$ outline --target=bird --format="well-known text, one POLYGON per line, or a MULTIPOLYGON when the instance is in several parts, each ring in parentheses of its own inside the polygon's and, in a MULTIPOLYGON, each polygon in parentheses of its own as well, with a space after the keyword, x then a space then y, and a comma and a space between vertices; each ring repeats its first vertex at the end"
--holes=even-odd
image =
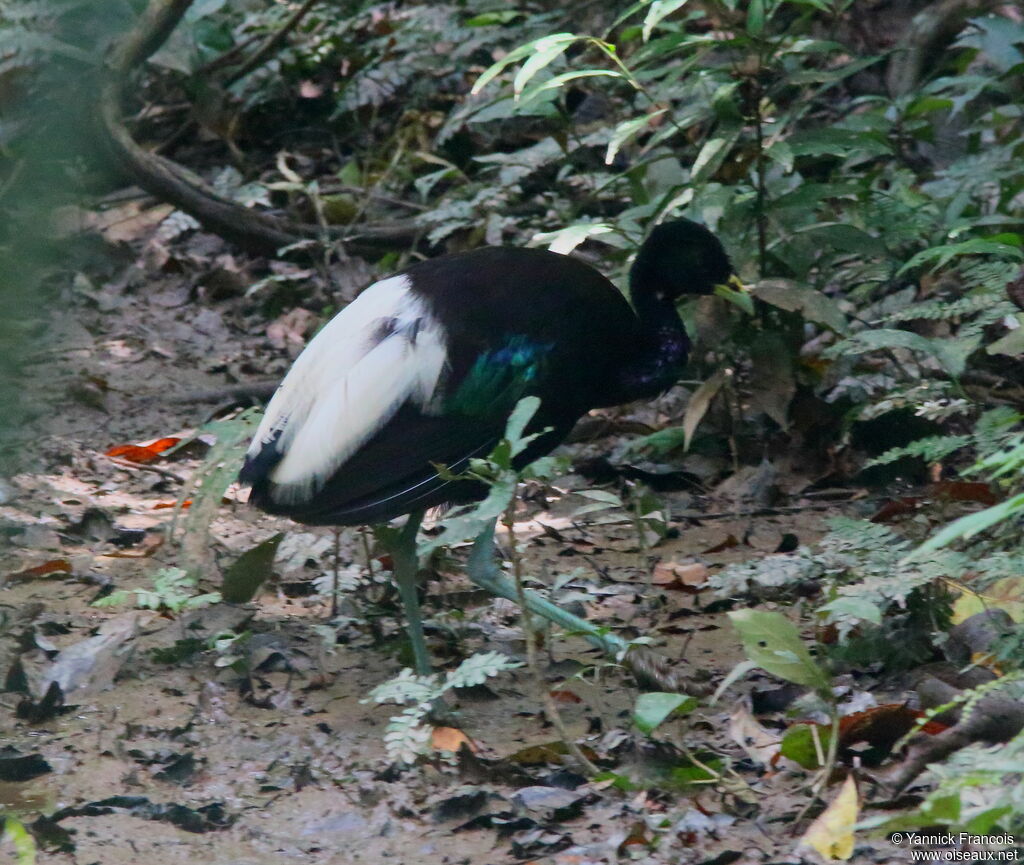
MULTIPOLYGON (((485 497, 485 484, 456 477, 476 458, 485 457, 503 437, 509 416, 523 397, 536 396, 540 403, 525 432, 538 434, 513 463, 519 469, 557 447, 587 411, 658 396, 679 380, 691 346, 676 306, 682 296, 714 294, 719 287, 742 288, 722 243, 706 226, 682 217, 656 225, 640 246, 629 271, 630 300, 606 277, 579 258, 537 248, 493 246, 423 260, 368 286, 315 335, 298 357, 269 402, 247 452, 238 480, 251 488, 249 502, 264 511, 306 524, 340 526, 383 523, 408 514, 391 552, 418 673, 431 670, 420 621, 416 584, 416 535, 426 510, 437 506, 466 503, 485 497)), ((471 580, 489 591, 517 600, 517 589, 492 561, 493 525, 477 538, 466 571, 471 580)), ((625 644, 532 592, 526 600, 529 611, 582 633, 608 652, 620 651, 625 644)))

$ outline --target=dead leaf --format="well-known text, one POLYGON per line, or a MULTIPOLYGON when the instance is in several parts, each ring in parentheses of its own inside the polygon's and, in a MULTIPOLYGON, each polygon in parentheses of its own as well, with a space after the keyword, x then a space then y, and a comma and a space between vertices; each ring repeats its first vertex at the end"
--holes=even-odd
POLYGON ((477 752, 478 748, 472 740, 462 731, 456 728, 448 727, 434 727, 431 736, 431 745, 434 750, 447 751, 457 754, 463 745, 467 747, 473 752, 477 752))
POLYGON ((865 743, 874 748, 888 753, 896 742, 912 729, 923 713, 910 708, 904 704, 897 703, 878 706, 840 718, 839 733, 839 747, 848 748, 856 744, 865 743))
MULTIPOLYGON (((556 741, 554 742, 529 746, 514 753, 507 758, 510 763, 526 766, 538 766, 550 764, 561 765, 568 750, 564 742, 556 741)), ((599 759, 595 751, 590 746, 582 745, 581 750, 586 757, 591 760, 599 759)))
POLYGON ((931 485, 928 491, 931 496, 954 501, 973 502, 989 506, 998 504, 1001 499, 994 493, 989 484, 982 482, 950 481, 941 481, 931 485))
POLYGON ((911 497, 902 497, 888 501, 868 519, 872 522, 877 523, 891 522, 896 517, 916 512, 926 500, 918 495, 911 497))
POLYGON ((723 368, 718 370, 695 390, 689 401, 683 418, 684 448, 688 450, 694 433, 716 396, 729 377, 729 372, 723 368))
POLYGON ((158 459, 162 453, 177 444, 181 439, 177 437, 164 437, 140 444, 115 446, 105 452, 105 456, 116 457, 138 463, 147 463, 158 459))
POLYGON ((710 573, 708 567, 698 562, 690 562, 662 561, 655 565, 652 576, 652 583, 668 589, 691 591, 705 584, 710 573))
POLYGON ((752 407, 761 411, 778 424, 785 433, 789 427, 789 406, 796 392, 796 384, 792 363, 792 354, 778 332, 761 332, 750 347, 751 361, 751 374, 748 383, 752 407))
POLYGON ((839 793, 829 806, 811 824, 801 839, 798 847, 809 847, 828 860, 848 860, 852 855, 854 847, 854 835, 853 828, 857 821, 859 812, 859 800, 856 783, 851 773, 846 779, 839 793))
MULTIPOLYGON (((152 510, 168 509, 178 507, 178 502, 159 502, 152 506, 152 510)), ((187 499, 180 504, 181 509, 188 509, 192 503, 192 499, 187 499)))
POLYGON ((701 552, 703 555, 719 553, 731 548, 739 546, 740 542, 731 532, 723 541, 716 545, 701 552))
POLYGON ((771 765, 779 749, 780 736, 764 727, 755 719, 744 701, 738 701, 730 716, 729 727, 729 735, 748 755, 755 762, 766 766, 771 765))
POLYGON ((994 608, 1004 610, 1016 623, 1024 623, 1024 577, 1007 577, 997 581, 981 592, 976 592, 961 586, 961 595, 953 604, 951 623, 956 625, 965 621, 975 614, 994 608))
POLYGON ((133 611, 110 620, 102 625, 97 635, 77 642, 62 650, 53 662, 44 652, 36 650, 23 654, 19 659, 26 678, 30 694, 38 700, 43 699, 53 684, 64 694, 64 704, 90 697, 110 687, 121 667, 134 649, 131 643, 142 623, 156 617, 156 613, 133 611))
POLYGON ((301 307, 298 307, 283 315, 267 327, 266 335, 275 348, 284 349, 290 345, 297 348, 304 347, 306 340, 306 335, 317 320, 317 315, 301 307))
POLYGON ((67 559, 61 558, 50 560, 41 564, 8 575, 3 579, 5 583, 30 580, 57 574, 72 574, 72 565, 67 559))

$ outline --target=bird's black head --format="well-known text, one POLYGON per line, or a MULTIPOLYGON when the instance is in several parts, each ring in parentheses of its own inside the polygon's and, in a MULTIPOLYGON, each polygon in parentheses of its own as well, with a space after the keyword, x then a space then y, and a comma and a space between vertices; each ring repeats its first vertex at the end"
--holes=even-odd
POLYGON ((688 219, 679 219, 656 226, 641 247, 630 271, 630 288, 634 296, 645 295, 674 301, 682 295, 706 295, 714 293, 715 286, 735 282, 732 265, 720 241, 709 229, 688 219))

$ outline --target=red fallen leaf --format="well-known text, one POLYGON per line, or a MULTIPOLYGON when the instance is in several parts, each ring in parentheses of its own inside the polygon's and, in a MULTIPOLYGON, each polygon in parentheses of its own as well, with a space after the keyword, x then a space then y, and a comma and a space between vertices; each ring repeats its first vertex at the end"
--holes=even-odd
POLYGON ((63 573, 70 574, 72 571, 72 567, 68 559, 54 559, 18 572, 7 575, 6 582, 31 580, 57 573, 63 573))
POLYGON ((703 551, 703 554, 712 554, 722 552, 727 549, 733 548, 739 546, 740 542, 731 532, 722 542, 710 548, 703 551))
POLYGON ((923 713, 908 707, 904 704, 886 704, 863 711, 851 714, 840 719, 839 728, 839 743, 841 747, 849 747, 854 744, 865 742, 876 748, 881 748, 887 751, 904 735, 912 728, 923 713))
POLYGON ((166 437, 138 445, 126 445, 116 446, 108 450, 105 455, 113 457, 118 457, 132 462, 143 463, 151 462, 159 457, 162 452, 174 446, 181 440, 177 437, 166 437))
MULTIPOLYGON (((155 510, 160 509, 167 509, 176 507, 178 503, 176 502, 160 502, 153 505, 151 508, 155 510)), ((181 508, 186 509, 190 507, 192 503, 192 499, 188 499, 181 503, 181 508)))
POLYGON ((873 515, 869 518, 871 522, 881 523, 890 521, 896 517, 915 512, 925 502, 923 497, 915 496, 913 497, 903 497, 891 500, 885 504, 873 515))
POLYGON ((941 481, 930 485, 929 492, 932 496, 956 501, 973 502, 989 506, 997 504, 1000 500, 987 483, 979 482, 953 481, 941 481))
MULTIPOLYGON (((869 763, 865 752, 860 756, 869 765, 874 765, 887 755, 898 741, 915 727, 917 721, 926 714, 908 707, 903 703, 878 706, 845 716, 839 721, 839 754, 863 742, 876 752, 869 763)), ((830 736, 830 725, 811 722, 797 722, 790 729, 817 727, 819 740, 826 746, 830 736)), ((920 728, 928 735, 936 735, 948 728, 941 723, 930 721, 920 728)), ((770 761, 772 766, 776 766, 785 749, 785 742, 782 748, 770 761)), ((792 758, 801 762, 795 753, 787 753, 792 758)))
POLYGON ((574 692, 567 690, 554 690, 550 692, 550 696, 557 702, 570 703, 583 703, 582 699, 574 692))

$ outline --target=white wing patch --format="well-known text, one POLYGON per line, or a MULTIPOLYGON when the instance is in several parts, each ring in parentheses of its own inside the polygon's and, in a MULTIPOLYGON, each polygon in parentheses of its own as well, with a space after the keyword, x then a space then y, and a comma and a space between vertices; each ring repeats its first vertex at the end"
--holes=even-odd
POLYGON ((306 502, 357 449, 381 429, 407 400, 427 409, 445 368, 446 343, 442 326, 411 292, 411 281, 404 275, 384 279, 370 286, 325 326, 303 350, 271 400, 247 454, 253 458, 265 447, 273 447, 284 456, 269 473, 274 499, 283 504, 306 502))

